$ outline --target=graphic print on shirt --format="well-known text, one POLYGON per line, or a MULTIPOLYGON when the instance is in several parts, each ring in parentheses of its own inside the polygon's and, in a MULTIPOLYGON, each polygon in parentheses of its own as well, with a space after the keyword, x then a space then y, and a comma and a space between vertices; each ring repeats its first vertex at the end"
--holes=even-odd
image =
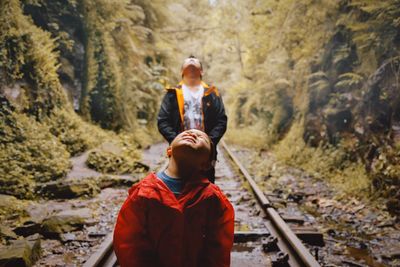
POLYGON ((184 126, 185 130, 196 129, 204 131, 203 122, 202 123, 203 118, 202 111, 202 98, 204 91, 204 89, 201 85, 198 91, 194 93, 190 91, 190 89, 183 85, 184 101, 184 126))
POLYGON ((202 130, 202 112, 201 103, 193 99, 188 99, 190 100, 185 100, 184 106, 185 108, 184 118, 185 122, 184 124, 185 126, 185 130, 191 129, 195 129, 202 130))

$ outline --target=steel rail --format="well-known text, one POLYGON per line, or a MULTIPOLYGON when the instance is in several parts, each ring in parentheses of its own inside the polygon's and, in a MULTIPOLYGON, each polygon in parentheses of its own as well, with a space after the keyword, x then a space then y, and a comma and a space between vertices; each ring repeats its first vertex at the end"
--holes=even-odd
MULTIPOLYGON (((100 245, 99 249, 92 254, 89 258, 83 265, 83 267, 112 267, 117 266, 117 259, 115 254, 113 250, 113 235, 114 231, 112 233, 108 234, 104 240, 100 245)), ((157 170, 162 170, 166 168, 168 165, 168 160, 164 161, 166 162, 157 170)))
POLYGON ((289 227, 278 213, 272 206, 271 203, 243 165, 241 163, 236 156, 223 139, 220 143, 229 156, 239 169, 249 184, 257 200, 270 221, 266 225, 272 234, 278 237, 278 245, 281 250, 289 254, 289 266, 297 266, 318 267, 320 265, 296 235, 289 227))

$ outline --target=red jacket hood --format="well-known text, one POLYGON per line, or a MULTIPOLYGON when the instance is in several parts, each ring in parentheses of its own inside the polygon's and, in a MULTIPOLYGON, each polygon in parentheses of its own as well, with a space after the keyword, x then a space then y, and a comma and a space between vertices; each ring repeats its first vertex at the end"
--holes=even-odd
MULTIPOLYGON (((205 191, 203 190, 210 186, 213 187, 214 185, 209 182, 209 180, 205 177, 195 181, 187 181, 183 189, 181 196, 178 199, 174 194, 162 180, 158 178, 154 172, 152 172, 137 184, 131 187, 128 192, 130 196, 137 190, 136 196, 155 200, 166 206, 182 211, 185 205, 184 204, 190 199, 197 195, 201 191, 205 191)), ((211 192, 203 192, 206 194, 201 194, 192 204, 203 199, 212 195, 211 192)))

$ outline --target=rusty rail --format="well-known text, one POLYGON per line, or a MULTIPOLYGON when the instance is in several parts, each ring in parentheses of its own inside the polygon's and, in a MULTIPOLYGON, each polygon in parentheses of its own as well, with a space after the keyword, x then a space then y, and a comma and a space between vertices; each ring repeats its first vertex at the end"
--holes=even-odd
MULTIPOLYGON (((83 267, 111 267, 118 266, 118 264, 116 256, 113 250, 113 235, 114 231, 112 233, 108 234, 104 240, 100 245, 99 249, 89 257, 89 258, 83 265, 83 267)), ((163 165, 158 169, 161 170, 166 168, 168 164, 168 160, 167 159, 163 165)))
MULTIPOLYGON (((317 267, 320 265, 296 235, 289 227, 278 213, 272 206, 271 203, 248 172, 241 163, 236 156, 227 145, 223 139, 220 143, 224 149, 232 160, 237 166, 247 182, 248 182, 256 198, 263 210, 269 220, 266 224, 267 228, 276 239, 279 250, 277 257, 284 258, 286 254, 288 256, 287 261, 290 267, 298 266, 317 267)), ((269 239, 273 241, 273 238, 269 239)))

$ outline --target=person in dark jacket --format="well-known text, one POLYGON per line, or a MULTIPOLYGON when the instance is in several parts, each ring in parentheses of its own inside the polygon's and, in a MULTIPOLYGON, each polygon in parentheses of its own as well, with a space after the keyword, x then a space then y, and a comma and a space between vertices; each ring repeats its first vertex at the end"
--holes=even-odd
POLYGON ((120 209, 114 231, 113 244, 119 265, 123 267, 230 267, 230 255, 233 244, 234 234, 234 209, 229 201, 216 184, 210 183, 207 177, 203 176, 201 171, 210 167, 213 152, 211 140, 204 132, 193 129, 181 133, 172 142, 168 150, 170 157, 168 168, 158 173, 152 173, 129 189, 129 195, 120 209))
POLYGON ((184 61, 181 70, 182 79, 178 85, 174 87, 166 87, 167 91, 162 101, 161 107, 158 114, 158 130, 169 143, 180 133, 185 130, 192 129, 196 129, 206 132, 211 139, 214 145, 215 152, 214 154, 213 167, 208 170, 205 174, 213 184, 215 181, 215 164, 217 157, 216 146, 226 131, 227 125, 227 119, 223 102, 220 94, 218 90, 215 86, 206 84, 202 79, 203 73, 202 63, 192 55, 184 61))

